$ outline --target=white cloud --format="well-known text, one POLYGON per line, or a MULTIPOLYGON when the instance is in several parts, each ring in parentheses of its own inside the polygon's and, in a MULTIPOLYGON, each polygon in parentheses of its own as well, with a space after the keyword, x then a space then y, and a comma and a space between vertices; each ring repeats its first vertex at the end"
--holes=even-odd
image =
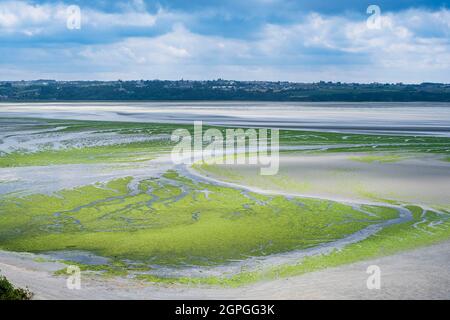
MULTIPOLYGON (((286 26, 276 25, 266 25, 261 36, 262 40, 255 44, 268 56, 284 57, 293 61, 297 58, 300 63, 306 52, 313 59, 318 50, 328 50, 330 62, 339 68, 339 61, 335 61, 341 54, 348 57, 351 62, 351 57, 364 57, 366 62, 371 64, 370 68, 382 70, 387 73, 398 73, 398 77, 402 77, 405 72, 410 73, 414 71, 421 72, 425 70, 445 74, 450 68, 450 11, 443 9, 439 11, 432 12, 417 10, 410 10, 394 14, 390 13, 382 17, 380 30, 369 29, 364 21, 356 21, 334 16, 324 16, 314 13, 309 15, 303 22, 293 25, 286 26)), ((344 70, 352 66, 347 64, 340 67, 344 70)), ((322 68, 318 64, 317 69, 322 68)))
POLYGON ((135 63, 141 64, 144 63, 152 66, 157 65, 164 65, 171 66, 175 68, 175 64, 210 64, 221 60, 227 63, 233 62, 238 56, 244 57, 250 46, 243 41, 237 40, 226 39, 219 37, 205 36, 192 33, 181 25, 176 25, 172 31, 163 35, 150 38, 141 37, 139 38, 128 38, 120 42, 106 45, 94 45, 85 47, 80 51, 80 55, 102 64, 111 65, 118 63, 129 66, 135 63))
MULTIPOLYGON (((69 16, 68 10, 69 4, 60 3, 46 4, 31 4, 26 2, 14 1, 8 1, 4 2, 0 2, 0 34, 20 34, 35 35, 44 33, 49 34, 55 33, 55 31, 65 31, 66 27, 66 22, 69 16)), ((87 27, 99 28, 104 30, 114 27, 153 27, 159 17, 163 17, 168 15, 166 11, 161 8, 157 13, 151 14, 145 10, 145 4, 141 1, 133 1, 132 5, 118 13, 109 13, 100 11, 87 7, 81 7, 81 16, 82 26, 87 27)))
MULTIPOLYGON (((382 14, 381 30, 368 29, 365 19, 356 20, 345 16, 334 16, 311 13, 297 23, 288 25, 276 24, 266 24, 251 40, 212 35, 202 35, 191 31, 181 23, 174 24, 172 30, 162 35, 123 38, 113 43, 83 45, 46 52, 47 60, 51 61, 51 55, 63 55, 73 63, 60 65, 62 77, 95 78, 115 77, 128 78, 191 78, 200 79, 211 78, 262 79, 304 81, 332 80, 369 82, 373 81, 410 82, 433 81, 450 82, 448 74, 450 67, 450 11, 445 9, 433 11, 415 9, 392 13, 382 14), (91 66, 88 74, 80 74, 80 65, 84 67, 91 66)), ((62 4, 46 5, 32 5, 25 2, 0 2, 0 32, 18 32, 31 37, 48 31, 47 24, 55 28, 65 28, 66 6, 62 4)), ((151 28, 161 19, 176 20, 178 16, 183 22, 196 19, 162 9, 151 15, 141 0, 131 1, 120 13, 106 13, 91 9, 82 10, 82 24, 101 29, 130 26, 151 28)), ((58 69, 57 58, 53 69, 58 69)), ((27 53, 38 52, 30 48, 27 53)))
POLYGON ((8 2, 0 3, 0 28, 3 29, 13 30, 24 26, 25 25, 37 25, 49 22, 52 16, 52 12, 54 8, 48 5, 31 5, 27 3, 23 2, 13 1, 8 2))

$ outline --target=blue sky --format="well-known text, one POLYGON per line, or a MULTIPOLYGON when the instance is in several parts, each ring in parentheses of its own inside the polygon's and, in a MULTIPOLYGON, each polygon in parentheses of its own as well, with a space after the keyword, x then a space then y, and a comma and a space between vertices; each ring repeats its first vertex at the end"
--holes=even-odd
POLYGON ((63 80, 170 79, 208 79, 221 78, 243 80, 282 80, 308 82, 323 80, 353 82, 450 82, 450 1, 360 0, 335 1, 277 0, 230 0, 226 1, 200 0, 148 0, 92 1, 82 0, 60 1, 18 1, 0 0, 0 80, 11 80, 49 78, 63 80), (67 29, 68 9, 69 5, 78 5, 81 11, 81 29, 67 29), (366 11, 369 5, 378 5, 382 14, 376 18, 376 28, 366 22, 370 15, 366 11))

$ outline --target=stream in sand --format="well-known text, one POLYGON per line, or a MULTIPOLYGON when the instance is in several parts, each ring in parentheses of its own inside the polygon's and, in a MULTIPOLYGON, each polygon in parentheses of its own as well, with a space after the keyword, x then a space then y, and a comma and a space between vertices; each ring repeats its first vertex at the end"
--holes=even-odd
MULTIPOLYGON (((173 165, 166 155, 159 158, 140 165, 136 167, 123 167, 116 165, 88 165, 75 165, 53 166, 34 168, 8 168, 10 174, 17 179, 0 186, 0 190, 8 188, 10 192, 38 188, 33 191, 47 192, 51 193, 58 190, 62 187, 69 188, 100 181, 104 182, 121 177, 133 176, 134 180, 129 185, 130 195, 135 191, 136 182, 153 177, 159 177, 168 170, 175 170, 180 174, 195 181, 210 184, 238 189, 243 192, 248 191, 269 195, 280 195, 290 198, 294 197, 322 199, 340 202, 364 213, 369 214, 362 209, 360 205, 372 205, 388 207, 397 210, 399 214, 398 218, 376 223, 343 238, 302 250, 297 250, 260 257, 250 257, 244 260, 234 261, 218 266, 185 266, 181 267, 153 266, 152 275, 176 277, 180 276, 193 277, 220 276, 236 274, 244 270, 250 271, 279 265, 296 263, 306 256, 328 253, 336 249, 340 249, 348 245, 365 239, 387 226, 412 220, 411 212, 403 206, 360 199, 326 198, 320 195, 293 193, 262 189, 219 180, 202 174, 186 165, 173 165), (56 171, 65 174, 50 174, 56 171), (45 186, 53 186, 46 190, 45 186)), ((75 255, 65 252, 48 253, 44 258, 58 259, 70 256, 71 260, 82 263, 92 260, 92 254, 77 251, 75 255)))
MULTIPOLYGON (((206 123, 216 125, 273 127, 354 132, 385 133, 392 132, 406 134, 450 136, 450 104, 395 103, 391 104, 360 103, 356 104, 342 103, 312 104, 294 103, 151 103, 82 103, 0 104, 0 117, 9 117, 150 122, 179 123, 191 123, 195 120, 202 120, 206 123)), ((400 217, 374 224, 345 237, 307 249, 275 254, 263 257, 253 257, 219 266, 205 267, 188 266, 179 268, 159 266, 153 272, 158 275, 169 276, 204 276, 233 274, 239 272, 243 269, 248 270, 296 262, 306 256, 325 253, 365 239, 387 226, 411 220, 411 212, 405 207, 358 198, 309 193, 292 192, 259 188, 250 185, 228 182, 209 176, 205 176, 187 166, 175 166, 166 155, 153 160, 130 166, 122 164, 89 164, 12 168, 0 168, 0 194, 36 192, 52 193, 58 190, 99 182, 104 182, 121 177, 132 176, 137 181, 151 177, 158 177, 171 168, 183 175, 197 181, 265 194, 322 199, 336 201, 352 206, 358 210, 362 204, 390 207, 398 211, 400 217)), ((44 132, 46 136, 42 137, 43 132, 29 132, 21 136, 12 124, 6 127, 1 137, 0 150, 9 151, 22 141, 24 147, 32 148, 38 143, 46 144, 54 142, 61 142, 61 138, 51 130, 44 132), (31 137, 41 136, 40 140, 27 139, 27 134, 31 137)), ((70 144, 81 138, 86 145, 102 145, 103 141, 88 131, 79 135, 71 133, 62 140, 70 144)), ((337 146, 290 146, 290 150, 321 149, 337 146)), ((113 141, 118 138, 120 143, 127 142, 119 135, 112 133, 105 133, 103 138, 113 141)), ((144 136, 127 136, 127 140, 146 141, 144 136)), ((129 192, 133 192, 132 185, 129 192)))

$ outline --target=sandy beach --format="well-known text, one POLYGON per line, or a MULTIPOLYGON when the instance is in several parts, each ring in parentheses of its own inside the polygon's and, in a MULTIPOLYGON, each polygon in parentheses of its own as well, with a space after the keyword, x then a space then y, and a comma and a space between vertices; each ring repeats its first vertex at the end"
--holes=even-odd
POLYGON ((52 262, 36 262, 33 255, 4 252, 0 252, 0 271, 17 286, 27 287, 35 294, 34 299, 427 299, 450 299, 450 242, 444 242, 435 245, 384 257, 288 278, 262 282, 237 288, 197 287, 178 285, 154 285, 139 281, 121 278, 108 279, 82 275, 82 286, 80 290, 69 290, 66 285, 66 276, 55 277, 52 273, 65 265, 52 262), (366 274, 367 266, 377 265, 381 271, 381 288, 369 290, 365 284, 370 274, 366 274))

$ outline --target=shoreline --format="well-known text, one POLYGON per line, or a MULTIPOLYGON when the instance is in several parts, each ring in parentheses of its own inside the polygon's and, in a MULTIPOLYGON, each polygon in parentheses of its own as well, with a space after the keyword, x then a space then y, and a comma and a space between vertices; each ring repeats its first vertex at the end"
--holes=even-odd
POLYGON ((450 241, 445 241, 433 245, 406 251, 393 255, 326 269, 297 276, 260 282, 235 288, 221 287, 152 284, 147 282, 122 278, 103 278, 90 275, 82 279, 82 290, 69 290, 66 286, 66 277, 53 275, 54 271, 65 265, 55 262, 36 262, 32 254, 0 251, 1 260, 0 265, 1 274, 5 276, 16 286, 27 287, 35 294, 34 299, 173 299, 286 299, 442 299, 450 299, 450 241), (368 275, 366 271, 369 265, 378 265, 381 271, 381 290, 369 290, 366 286, 368 275))

